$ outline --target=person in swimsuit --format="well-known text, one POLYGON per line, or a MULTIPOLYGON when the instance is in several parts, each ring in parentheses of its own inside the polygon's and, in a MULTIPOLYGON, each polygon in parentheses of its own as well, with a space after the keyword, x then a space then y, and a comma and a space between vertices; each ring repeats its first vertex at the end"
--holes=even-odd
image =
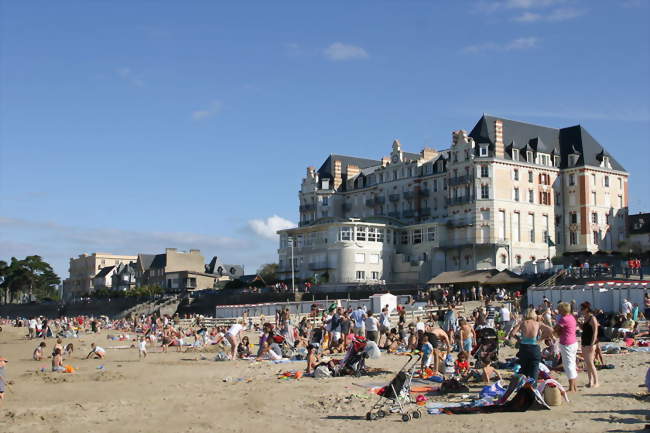
POLYGON ((529 308, 523 321, 517 324, 513 329, 512 334, 515 335, 520 331, 521 337, 519 351, 517 355, 521 366, 520 373, 536 381, 539 373, 539 364, 541 361, 541 351, 538 342, 538 334, 542 340, 552 337, 553 329, 545 324, 538 320, 538 316, 533 308, 529 308))
POLYGON ((588 377, 588 383, 587 387, 596 388, 599 386, 598 379, 597 370, 594 363, 594 359, 598 342, 598 327, 599 325, 595 317, 592 313, 591 305, 588 301, 581 304, 581 312, 584 318, 584 321, 582 327, 582 334, 581 339, 582 351, 585 363, 585 367, 588 377))
POLYGON ((459 322, 460 328, 460 334, 462 345, 459 346, 459 351, 463 352, 471 353, 473 346, 473 341, 475 340, 476 336, 474 329, 469 325, 465 319, 461 319, 459 322))

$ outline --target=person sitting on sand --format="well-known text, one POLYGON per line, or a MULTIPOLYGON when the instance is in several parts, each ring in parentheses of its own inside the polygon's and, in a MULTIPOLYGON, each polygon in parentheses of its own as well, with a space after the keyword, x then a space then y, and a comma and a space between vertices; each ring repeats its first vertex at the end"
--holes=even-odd
POLYGON ((46 345, 47 344, 43 341, 39 343, 39 344, 36 348, 33 353, 33 358, 34 360, 39 361, 43 360, 44 356, 44 352, 46 345))
POLYGON ((498 380, 502 380, 502 377, 498 371, 493 367, 490 359, 483 359, 482 361, 484 365, 480 372, 473 372, 474 376, 478 378, 485 384, 489 385, 494 377, 498 380))
POLYGON ((62 340, 61 338, 57 338, 56 343, 54 346, 53 351, 53 357, 55 352, 57 348, 60 349, 62 355, 63 351, 64 347, 63 348, 62 340))
POLYGON ((56 348, 53 355, 52 362, 52 371, 55 372, 62 372, 66 370, 63 366, 62 351, 60 348, 56 348))
POLYGON ((65 347, 63 351, 63 355, 66 356, 71 357, 74 350, 74 347, 72 343, 68 343, 65 347))
POLYGON ((239 358, 247 358, 251 356, 250 345, 248 336, 244 336, 241 341, 237 347, 237 354, 239 358))
POLYGON ((470 371, 470 367, 468 359, 468 352, 462 350, 458 355, 456 362, 455 360, 454 369, 455 373, 463 378, 464 378, 468 375, 470 371))
POLYGON ((95 343, 91 343, 91 353, 90 351, 86 358, 88 360, 91 356, 95 359, 102 359, 105 357, 106 353, 104 349, 98 346, 97 347, 95 343))
POLYGON ((313 375, 315 368, 319 365, 320 361, 318 354, 318 348, 315 346, 310 344, 307 349, 308 350, 306 359, 307 363, 305 374, 310 376, 313 375))

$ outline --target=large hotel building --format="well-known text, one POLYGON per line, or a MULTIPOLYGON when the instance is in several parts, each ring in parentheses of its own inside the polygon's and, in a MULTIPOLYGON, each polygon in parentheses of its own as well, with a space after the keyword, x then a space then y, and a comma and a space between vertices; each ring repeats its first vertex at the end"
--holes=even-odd
POLYGON ((292 253, 296 278, 314 277, 333 284, 371 284, 379 282, 421 283, 444 271, 490 269, 521 271, 555 256, 616 250, 625 235, 625 219, 628 203, 628 173, 582 126, 557 129, 483 115, 469 134, 462 130, 453 132, 451 147, 442 151, 426 148, 419 153, 405 152, 398 140, 394 141, 390 155, 377 160, 331 154, 318 170, 309 166, 299 193, 300 227, 280 231, 279 266, 281 277, 290 279, 292 253))

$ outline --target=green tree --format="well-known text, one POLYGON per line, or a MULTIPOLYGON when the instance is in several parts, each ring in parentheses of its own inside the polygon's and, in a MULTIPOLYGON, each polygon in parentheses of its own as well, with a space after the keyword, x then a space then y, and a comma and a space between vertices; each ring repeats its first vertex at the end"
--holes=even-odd
POLYGON ((261 266, 259 270, 258 269, 258 274, 262 277, 267 284, 272 284, 277 282, 278 264, 274 263, 269 263, 261 266))
POLYGON ((5 303, 11 302, 20 295, 26 293, 30 295, 30 299, 36 298, 54 297, 56 294, 56 285, 60 284, 60 279, 53 270, 50 264, 46 262, 38 255, 26 256, 22 261, 13 256, 9 265, 4 262, 0 266, 0 275, 3 275, 5 279, 2 285, 5 297, 5 303))

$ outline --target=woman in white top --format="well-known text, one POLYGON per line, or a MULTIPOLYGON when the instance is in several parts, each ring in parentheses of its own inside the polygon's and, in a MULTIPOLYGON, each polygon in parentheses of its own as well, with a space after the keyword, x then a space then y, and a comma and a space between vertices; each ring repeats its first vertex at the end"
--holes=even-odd
POLYGON ((374 317, 372 312, 369 312, 365 321, 366 337, 367 339, 378 343, 379 332, 379 321, 374 317))
POLYGON ((244 326, 239 322, 232 325, 228 330, 225 335, 225 337, 231 346, 231 350, 230 359, 232 360, 236 359, 236 352, 239 342, 240 333, 244 330, 244 326))

